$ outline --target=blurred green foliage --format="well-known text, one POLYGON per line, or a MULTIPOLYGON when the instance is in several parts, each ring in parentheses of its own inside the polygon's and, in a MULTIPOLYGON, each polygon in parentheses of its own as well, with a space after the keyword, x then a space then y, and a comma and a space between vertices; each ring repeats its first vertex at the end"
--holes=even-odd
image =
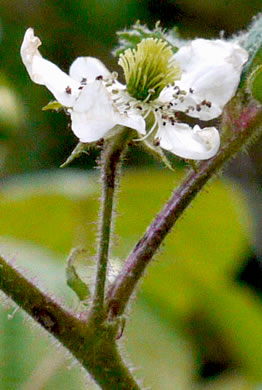
MULTIPOLYGON (((124 342, 127 346, 127 352, 135 366, 139 365, 138 376, 144 378, 147 385, 153 384, 154 390, 179 388, 190 389, 193 373, 201 359, 207 358, 211 348, 213 358, 224 359, 235 374, 234 383, 251 383, 261 381, 261 363, 262 322, 261 304, 255 294, 238 285, 234 278, 241 258, 247 249, 251 226, 251 222, 243 195, 240 190, 231 186, 230 182, 220 182, 216 181, 198 198, 171 235, 148 271, 139 298, 133 310, 134 317, 128 323, 124 342), (160 359, 163 375, 159 375, 156 365, 160 359)), ((98 176, 69 170, 56 172, 10 179, 1 191, 0 209, 3 216, 0 227, 2 239, 2 253, 15 253, 14 262, 30 270, 28 275, 37 275, 50 290, 68 298, 69 306, 76 307, 76 299, 65 283, 65 257, 73 244, 87 247, 89 258, 87 264, 80 264, 81 275, 91 284, 94 267, 94 253, 99 191, 98 176)), ((116 272, 125 257, 182 176, 182 172, 173 173, 166 170, 128 170, 124 172, 117 210, 117 219, 111 264, 112 272, 116 272)), ((15 357, 17 363, 5 359, 1 390, 15 388, 10 383, 16 380, 17 386, 34 380, 33 371, 45 364, 49 353, 46 349, 51 348, 53 359, 49 363, 55 369, 41 379, 49 384, 38 388, 53 389, 65 386, 70 389, 80 388, 76 381, 81 379, 82 375, 66 373, 66 367, 70 366, 70 362, 54 352, 55 347, 46 347, 46 338, 28 347, 28 340, 36 337, 28 320, 22 328, 20 313, 14 315, 11 328, 6 333, 7 311, 2 314, 3 343, 7 346, 1 352, 15 357), (9 343, 10 332, 16 332, 15 342, 9 343), (25 352, 29 350, 25 367, 23 363, 25 352), (17 364, 18 372, 11 367, 17 364), (57 379, 52 378, 54 374, 58 375, 57 379)))
POLYGON ((248 81, 249 81, 248 85, 251 91, 253 97, 260 103, 262 102, 262 66, 260 65, 254 70, 250 77, 248 81))

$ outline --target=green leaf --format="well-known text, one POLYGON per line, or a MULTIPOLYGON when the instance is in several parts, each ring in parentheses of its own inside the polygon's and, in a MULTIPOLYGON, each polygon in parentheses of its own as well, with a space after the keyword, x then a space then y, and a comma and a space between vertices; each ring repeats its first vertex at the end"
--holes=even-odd
MULTIPOLYGON (((166 366, 167 375, 153 379, 159 388, 174 388, 173 384, 180 379, 176 349, 182 354, 176 343, 181 346, 181 334, 193 350, 193 335, 188 332, 188 321, 193 318, 200 323, 203 330, 201 338, 202 345, 207 346, 208 340, 205 335, 211 327, 219 336, 216 341, 225 344, 230 357, 241 363, 242 371, 238 370, 239 375, 243 374, 252 381, 261 381, 261 322, 261 303, 249 290, 237 285, 234 278, 248 247, 251 222, 244 196, 235 183, 223 180, 212 182, 193 203, 171 233, 147 272, 135 307, 139 317, 127 324, 127 333, 132 337, 128 345, 135 365, 145 366, 146 383, 150 385, 155 372, 159 372, 152 361, 152 355, 163 356, 163 372, 166 366), (148 341, 149 349, 143 341, 148 341)), ((45 258, 39 256, 32 249, 30 242, 52 250, 57 254, 66 255, 72 246, 84 246, 88 241, 88 247, 94 248, 98 202, 98 176, 66 170, 22 177, 8 182, 2 187, 0 201, 1 222, 0 231, 5 243, 11 235, 27 243, 29 266, 40 279, 45 275, 45 283, 54 283, 52 290, 61 288, 60 279, 64 277, 64 269, 59 264, 63 259, 53 255, 53 265, 45 258)), ((115 236, 121 237, 113 247, 112 259, 126 258, 153 218, 162 207, 185 172, 147 169, 139 171, 123 171, 117 213, 122 217, 116 219, 115 236)), ((189 377, 193 364, 186 349, 183 356, 185 371, 181 375, 182 381, 189 377)), ((23 371, 28 377, 28 370, 19 359, 18 376, 23 371)), ((11 377, 17 363, 13 363, 5 377, 11 377)), ((62 290, 73 296, 73 291, 67 288, 64 280, 62 290)), ((14 340, 13 348, 20 347, 20 341, 14 340)), ((22 252, 21 246, 16 245, 19 256, 22 252)), ((9 360, 15 355, 11 348, 9 360)), ((19 333, 20 322, 14 331, 19 333)), ((20 348, 24 357, 25 346, 20 348)), ((24 341, 30 336, 21 335, 24 341)), ((92 249, 88 254, 92 256, 92 249)))
MULTIPOLYGON (((11 301, 0 295, 1 302, 0 309, 0 359, 5 363, 0 366, 0 386, 1 390, 21 389, 26 390, 38 390, 42 389, 49 390, 62 389, 73 390, 77 389, 82 390, 86 389, 85 380, 75 360, 70 357, 63 347, 59 347, 45 331, 34 323, 27 315, 20 310, 16 311, 11 301)), ((63 303, 67 302, 70 307, 76 299, 72 291, 66 286, 63 259, 50 251, 41 249, 34 245, 19 241, 4 238, 0 239, 1 247, 1 254, 6 258, 14 263, 16 267, 23 271, 27 278, 31 278, 41 289, 53 295, 56 294, 63 303)), ((88 389, 96 389, 95 385, 89 384, 88 389)))
POLYGON ((134 365, 140 369, 136 371, 136 376, 143 382, 143 388, 148 388, 156 390, 170 390, 179 389, 190 390, 189 382, 191 382, 193 367, 193 362, 191 353, 186 341, 180 338, 173 328, 169 327, 163 318, 157 317, 141 299, 132 307, 132 319, 128 319, 124 334, 126 347, 129 356, 134 365))
POLYGON ((0 204, 0 212, 2 216, 0 223, 0 235, 14 238, 30 242, 52 250, 57 253, 67 255, 73 246, 90 247, 90 255, 94 251, 94 247, 87 244, 95 240, 95 228, 87 222, 95 220, 97 213, 97 207, 98 203, 96 197, 98 190, 97 177, 80 171, 68 170, 50 171, 17 177, 7 180, 1 189, 0 204))
MULTIPOLYGON (((262 322, 261 303, 258 298, 247 289, 237 284, 234 278, 248 249, 251 223, 245 199, 239 188, 226 181, 213 181, 203 193, 195 200, 169 236, 145 276, 139 298, 151 308, 155 316, 195 344, 194 334, 188 330, 189 320, 193 318, 196 328, 199 321, 202 331, 200 346, 201 353, 207 348, 209 339, 205 337, 212 328, 214 336, 214 345, 222 345, 233 362, 240 362, 241 368, 238 373, 257 383, 262 381, 262 322)), ((122 182, 122 193, 120 193, 118 212, 122 217, 116 221, 116 232, 121 239, 114 251, 115 257, 122 258, 128 255, 139 238, 163 204, 168 198, 174 185, 178 183, 180 174, 153 170, 126 174, 122 182)))
MULTIPOLYGON (((163 255, 174 258, 179 257, 193 265, 196 262, 204 265, 209 264, 217 268, 219 272, 223 272, 235 266, 236 257, 246 249, 248 245, 247 231, 243 228, 250 229, 251 222, 242 193, 234 183, 234 190, 227 181, 214 181, 193 203, 193 204, 178 223, 172 233, 168 236, 163 255), (239 209, 243 220, 243 225, 239 219, 239 209), (185 245, 188 241, 190 236, 190 245, 185 245)), ((116 222, 117 235, 125 235, 126 239, 115 248, 115 257, 123 257, 123 251, 128 254, 136 240, 145 230, 147 226, 152 220, 152 215, 156 215, 170 196, 172 191, 179 183, 185 171, 178 170, 174 173, 163 169, 157 170, 152 169, 125 173, 122 180, 118 212, 126 218, 118 218, 116 222)))

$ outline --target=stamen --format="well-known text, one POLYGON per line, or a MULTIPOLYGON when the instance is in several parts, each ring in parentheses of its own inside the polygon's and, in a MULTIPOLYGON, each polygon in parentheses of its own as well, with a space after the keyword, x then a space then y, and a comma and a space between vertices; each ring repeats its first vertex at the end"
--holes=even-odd
POLYGON ((145 120, 151 112, 151 109, 149 109, 143 117, 145 120))
POLYGON ((157 120, 155 120, 155 121, 149 132, 143 137, 142 138, 134 139, 133 141, 137 142, 142 141, 148 138, 152 133, 155 129, 157 125, 157 120))
POLYGON ((147 103, 150 99, 152 96, 153 95, 152 90, 150 91, 149 89, 148 93, 149 92, 147 97, 143 100, 143 103, 147 103))

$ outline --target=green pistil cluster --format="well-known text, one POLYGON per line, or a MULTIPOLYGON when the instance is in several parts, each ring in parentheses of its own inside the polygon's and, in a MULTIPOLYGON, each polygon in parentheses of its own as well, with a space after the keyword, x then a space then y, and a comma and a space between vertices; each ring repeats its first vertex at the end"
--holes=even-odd
POLYGON ((173 52, 166 42, 159 39, 148 38, 143 40, 137 45, 136 49, 127 49, 124 53, 120 55, 119 61, 119 65, 123 68, 127 86, 127 90, 131 96, 142 101, 146 99, 153 100, 157 98, 162 90, 169 84, 173 83, 180 78, 181 73, 178 63, 173 58, 173 52))

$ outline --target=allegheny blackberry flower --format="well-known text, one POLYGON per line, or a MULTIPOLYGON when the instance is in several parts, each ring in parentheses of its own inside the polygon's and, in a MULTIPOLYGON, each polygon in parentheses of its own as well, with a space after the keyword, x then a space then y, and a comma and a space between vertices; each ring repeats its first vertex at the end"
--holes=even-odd
POLYGON ((189 124, 180 122, 178 113, 183 112, 185 116, 197 118, 203 122, 219 117, 225 105, 235 94, 243 67, 248 57, 247 52, 236 43, 219 40, 196 39, 183 46, 174 55, 168 45, 160 39, 148 38, 141 41, 135 49, 128 49, 119 57, 119 64, 123 69, 126 80, 126 85, 119 84, 116 73, 110 73, 98 59, 90 57, 79 57, 72 64, 68 75, 61 71, 57 66, 43 58, 37 49, 42 43, 34 34, 33 29, 29 28, 26 32, 21 49, 22 59, 32 80, 36 83, 46 86, 71 115, 72 129, 81 142, 93 142, 111 134, 110 130, 117 125, 128 127, 137 131, 141 140, 154 137, 154 144, 185 159, 204 160, 210 158, 216 154, 220 144, 220 135, 215 127, 200 128, 198 124, 192 128, 189 124))

